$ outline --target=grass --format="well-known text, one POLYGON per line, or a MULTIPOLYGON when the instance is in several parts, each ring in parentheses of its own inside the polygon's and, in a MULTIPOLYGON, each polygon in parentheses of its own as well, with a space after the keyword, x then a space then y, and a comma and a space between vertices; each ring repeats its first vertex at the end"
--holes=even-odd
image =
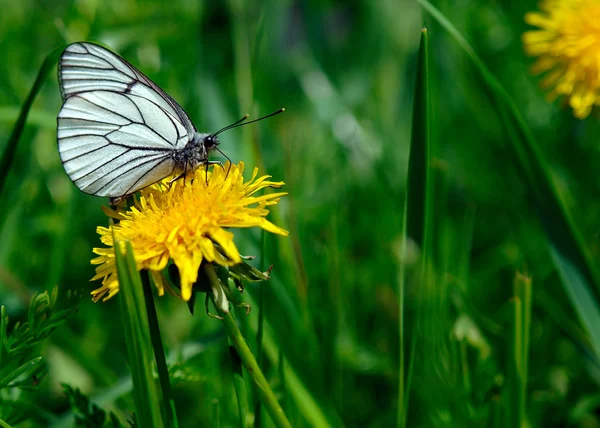
POLYGON ((130 420, 134 411, 139 426, 273 426, 274 422, 250 376, 231 355, 222 322, 206 316, 199 294, 193 317, 186 304, 169 296, 153 298, 169 373, 170 400, 164 401, 165 377, 129 355, 144 348, 154 360, 151 339, 130 349, 145 333, 142 294, 132 301, 123 293, 103 304, 89 301, 92 248, 100 245, 95 226, 106 224, 101 199, 81 194, 66 176, 58 156, 53 122, 61 102, 56 79, 48 74, 56 47, 78 40, 100 40, 134 64, 182 104, 200 130, 216 130, 249 112, 254 118, 285 106, 285 114, 221 135, 222 149, 234 162, 242 160, 283 181, 289 194, 272 212, 269 219, 291 231, 288 238, 247 230, 235 234, 241 253, 256 255, 255 268, 273 266, 269 282, 247 284, 241 299, 254 309, 234 308, 239 333, 252 352, 291 426, 546 426, 599 424, 600 288, 597 278, 599 195, 597 177, 599 128, 596 115, 580 122, 558 104, 547 104, 520 45, 524 13, 537 7, 532 0, 509 7, 481 0, 459 7, 447 1, 261 3, 233 0, 222 3, 181 3, 165 9, 161 2, 44 5, 29 1, 8 5, 0 21, 0 61, 0 150, 2 154, 0 238, 0 425, 65 426, 77 417, 130 420), (18 112, 28 109, 32 120, 19 119, 18 112))

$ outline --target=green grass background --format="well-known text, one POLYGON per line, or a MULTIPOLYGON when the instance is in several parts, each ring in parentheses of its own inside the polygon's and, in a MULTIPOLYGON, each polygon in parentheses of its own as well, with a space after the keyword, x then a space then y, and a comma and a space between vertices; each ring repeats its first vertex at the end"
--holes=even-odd
MULTIPOLYGON (((412 1, 360 1, 174 2, 0 1, 0 151, 4 149, 20 108, 46 55, 58 45, 83 40, 99 41, 120 54, 177 99, 201 131, 214 131, 248 113, 255 117, 285 106, 286 114, 222 135, 221 148, 234 162, 240 160, 286 182, 287 195, 269 218, 290 231, 289 238, 267 236, 265 266, 273 264, 272 280, 265 284, 265 318, 270 328, 266 372, 294 426, 311 426, 306 404, 315 402, 329 425, 388 426, 396 424, 399 362, 399 288, 403 218, 419 30, 426 23, 429 30, 431 117, 435 187, 441 196, 436 202, 433 241, 436 278, 425 285, 416 280, 418 250, 409 246, 404 306, 407 363, 412 359, 407 426, 503 426, 503 399, 510 363, 513 280, 517 271, 529 273, 534 283, 526 412, 532 426, 599 426, 600 372, 597 361, 581 348, 582 329, 546 249, 543 232, 486 87, 460 47, 412 1)), ((100 244, 94 228, 107 222, 100 208, 107 201, 80 193, 65 174, 56 149, 56 116, 62 104, 55 76, 48 80, 34 104, 0 201, 0 304, 6 307, 12 323, 26 318, 31 294, 58 286, 60 295, 71 289, 93 290, 92 248, 100 244)), ((432 2, 452 21, 511 96, 542 147, 560 195, 595 261, 599 251, 600 182, 597 173, 600 162, 598 115, 578 122, 567 109, 546 103, 521 46, 524 12, 537 8, 535 2, 459 1, 432 2)), ((125 420, 134 409, 118 297, 95 305, 85 296, 75 314, 39 347, 49 373, 26 399, 33 405, 28 426, 62 425, 70 414, 60 383, 67 382, 125 420)), ((184 303, 170 297, 156 299, 162 333, 173 375, 173 389, 180 426, 212 426, 212 401, 217 398, 223 427, 240 423, 226 336, 219 321, 206 317, 200 301, 192 317, 184 303)), ((243 254, 260 254, 260 232, 249 230, 236 233, 238 246, 243 254)), ((242 330, 253 348, 257 310, 246 317, 238 313, 242 330)), ((258 287, 251 284, 244 299, 257 305, 258 287)))

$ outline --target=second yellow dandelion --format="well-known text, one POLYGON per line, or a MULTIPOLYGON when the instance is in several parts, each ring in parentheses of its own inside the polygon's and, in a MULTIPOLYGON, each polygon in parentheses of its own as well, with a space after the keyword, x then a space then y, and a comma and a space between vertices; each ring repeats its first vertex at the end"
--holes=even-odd
POLYGON ((540 12, 530 12, 525 15, 525 22, 539 29, 525 32, 523 36, 524 48, 529 55, 538 57, 532 69, 535 74, 546 73, 541 85, 549 91, 549 99, 553 100, 561 96, 565 97, 577 118, 583 119, 589 115, 593 107, 600 104, 600 2, 596 0, 547 0, 540 3, 540 12))

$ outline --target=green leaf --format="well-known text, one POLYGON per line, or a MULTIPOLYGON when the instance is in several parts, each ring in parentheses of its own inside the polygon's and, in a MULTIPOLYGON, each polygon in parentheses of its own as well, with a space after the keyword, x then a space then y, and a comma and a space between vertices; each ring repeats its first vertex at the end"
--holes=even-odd
POLYGON ((36 357, 25 363, 16 369, 12 371, 6 376, 0 379, 0 389, 7 387, 10 383, 22 375, 30 374, 37 370, 39 365, 42 361, 42 357, 36 357))
POLYGON ((405 265, 408 239, 412 239, 420 249, 421 255, 420 283, 425 282, 427 265, 431 260, 430 256, 431 246, 429 242, 433 220, 432 209, 433 188, 431 174, 430 118, 427 29, 422 29, 417 64, 413 105, 413 112, 410 153, 409 160, 402 247, 402 259, 400 268, 399 301, 400 314, 399 319, 400 350, 399 359, 400 363, 398 384, 397 425, 401 427, 405 426, 407 417, 410 385, 410 372, 412 365, 413 351, 410 356, 408 379, 404 379, 407 374, 405 363, 405 349, 406 345, 404 300, 406 279, 406 269, 405 265))
POLYGON ((530 129, 506 91, 478 57, 472 48, 443 14, 426 0, 418 1, 444 29, 448 31, 468 55, 488 87, 492 105, 496 108, 509 138, 515 159, 525 178, 530 196, 545 233, 547 249, 560 276, 565 290, 589 337, 589 343, 582 343, 586 348, 590 348, 597 361, 600 361, 600 282, 598 273, 587 250, 582 243, 580 232, 573 222, 567 208, 559 196, 553 181, 550 168, 530 129))
POLYGON ((405 233, 407 237, 413 239, 422 250, 427 246, 426 237, 431 220, 429 206, 431 202, 432 191, 431 186, 431 158, 429 120, 430 122, 429 91, 428 86, 427 29, 422 29, 417 66, 413 107, 413 116, 408 171, 408 177, 406 203, 406 215, 405 219, 406 225, 405 233))
POLYGON ((123 427, 115 414, 111 412, 107 412, 95 404, 90 402, 90 399, 77 388, 74 388, 67 384, 63 383, 63 388, 72 410, 75 415, 75 422, 77 427, 88 427, 119 428, 123 427))
POLYGON ((21 324, 17 322, 9 333, 8 330, 9 319, 4 306, 0 307, 0 390, 8 386, 29 389, 38 385, 34 377, 41 377, 40 373, 45 367, 41 364, 42 358, 38 356, 35 346, 45 339, 61 324, 69 317, 75 313, 82 296, 79 292, 67 292, 64 301, 59 302, 57 298, 57 287, 50 294, 47 292, 34 294, 30 301, 28 312, 28 321, 21 324), (20 376, 25 380, 16 381, 20 376), (63 306, 60 310, 59 305, 63 306))
POLYGON ((121 249, 121 242, 115 241, 115 254, 119 283, 119 299, 123 322, 123 326, 133 383, 133 395, 136 408, 137 419, 141 427, 160 427, 164 426, 160 411, 161 403, 153 373, 154 363, 154 358, 150 335, 143 288, 140 276, 137 270, 132 248, 130 243, 126 241, 126 251, 124 255, 121 249))

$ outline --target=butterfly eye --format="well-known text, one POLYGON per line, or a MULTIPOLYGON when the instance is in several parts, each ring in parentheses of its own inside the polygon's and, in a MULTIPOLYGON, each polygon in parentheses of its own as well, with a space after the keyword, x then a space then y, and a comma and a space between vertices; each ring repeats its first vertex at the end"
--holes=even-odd
POLYGON ((211 150, 215 148, 219 145, 218 139, 216 136, 212 135, 208 135, 204 140, 204 145, 207 150, 211 150))

